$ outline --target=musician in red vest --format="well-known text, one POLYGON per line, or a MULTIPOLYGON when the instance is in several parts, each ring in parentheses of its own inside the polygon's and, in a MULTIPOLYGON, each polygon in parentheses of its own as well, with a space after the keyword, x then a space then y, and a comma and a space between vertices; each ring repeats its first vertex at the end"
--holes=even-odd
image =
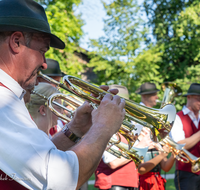
MULTIPOLYGON (((181 144, 185 144, 185 148, 195 156, 200 158, 200 122, 199 124, 200 116, 199 112, 200 110, 200 84, 198 83, 192 83, 188 90, 187 94, 186 94, 182 96, 187 97, 187 102, 186 104, 181 111, 177 113, 174 125, 170 133, 171 137, 177 142, 181 144)), ((200 188, 200 172, 196 173, 192 173, 191 168, 191 164, 189 163, 185 163, 178 161, 176 161, 176 165, 175 178, 174 180, 175 184, 177 190, 189 190, 187 189, 195 190, 199 190, 200 188)))
MULTIPOLYGON (((110 190, 138 190, 138 172, 136 166, 134 162, 123 157, 119 158, 105 151, 102 157, 102 159, 100 163, 95 172, 95 187, 100 189, 101 190, 105 190, 103 189, 110 190)), ((129 94, 127 88, 123 86, 119 85, 110 85, 110 88, 117 88, 119 91, 118 95, 124 98, 129 99, 129 94)), ((151 141, 149 137, 151 136, 146 136, 144 142, 140 142, 140 146, 148 146, 151 141)), ((125 143, 127 143, 126 139, 121 135, 121 141, 125 143)))

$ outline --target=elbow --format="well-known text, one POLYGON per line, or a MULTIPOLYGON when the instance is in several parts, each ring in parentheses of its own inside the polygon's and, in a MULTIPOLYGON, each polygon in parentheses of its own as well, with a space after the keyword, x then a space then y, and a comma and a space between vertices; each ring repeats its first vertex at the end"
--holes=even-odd
POLYGON ((164 172, 169 172, 170 170, 170 168, 166 168, 162 169, 164 172))
POLYGON ((117 165, 112 163, 113 164, 110 163, 108 164, 107 164, 110 168, 114 170, 115 169, 118 167, 117 165))
POLYGON ((138 173, 142 175, 146 173, 147 173, 145 169, 146 168, 140 167, 142 168, 138 168, 138 173))
POLYGON ((142 175, 146 173, 147 172, 142 171, 138 171, 140 175, 142 175))

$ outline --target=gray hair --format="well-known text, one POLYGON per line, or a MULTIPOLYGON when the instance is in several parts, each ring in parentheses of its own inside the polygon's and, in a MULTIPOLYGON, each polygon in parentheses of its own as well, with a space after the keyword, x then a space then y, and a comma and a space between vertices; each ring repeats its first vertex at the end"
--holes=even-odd
MULTIPOLYGON (((30 43, 32 39, 32 37, 34 33, 32 32, 22 32, 24 36, 25 40, 25 45, 28 47, 30 47, 30 43)), ((7 31, 5 32, 0 32, 0 44, 6 40, 8 36, 10 36, 16 31, 7 31)))

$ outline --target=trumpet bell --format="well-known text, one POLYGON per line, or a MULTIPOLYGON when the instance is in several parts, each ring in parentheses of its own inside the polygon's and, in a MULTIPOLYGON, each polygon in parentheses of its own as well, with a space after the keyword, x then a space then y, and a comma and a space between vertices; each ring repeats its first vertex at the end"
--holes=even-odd
POLYGON ((176 83, 172 82, 166 82, 162 84, 161 87, 164 92, 164 95, 161 103, 161 107, 162 107, 167 104, 171 104, 173 102, 174 98, 174 97, 179 96, 182 94, 182 90, 176 83))

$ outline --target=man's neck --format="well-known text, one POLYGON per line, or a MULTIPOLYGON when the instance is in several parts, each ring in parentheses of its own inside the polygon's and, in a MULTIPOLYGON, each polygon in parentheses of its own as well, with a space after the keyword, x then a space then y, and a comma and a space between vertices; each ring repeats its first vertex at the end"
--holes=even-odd
POLYGON ((142 101, 143 105, 144 103, 146 107, 152 108, 152 106, 147 103, 149 102, 142 101))
POLYGON ((192 107, 186 105, 186 106, 189 110, 193 112, 196 118, 197 120, 199 116, 199 110, 196 110, 192 109, 192 107))

